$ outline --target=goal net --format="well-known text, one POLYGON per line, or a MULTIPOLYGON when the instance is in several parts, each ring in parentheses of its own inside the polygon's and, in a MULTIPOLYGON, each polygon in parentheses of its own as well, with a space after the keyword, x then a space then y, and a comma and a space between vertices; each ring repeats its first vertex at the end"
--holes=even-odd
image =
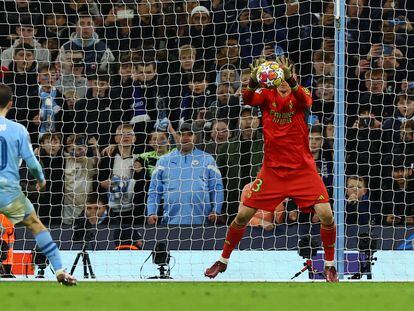
MULTIPOLYGON (((21 169, 22 188, 61 250, 65 266, 80 279, 94 277, 100 280, 138 280, 153 276, 171 277, 177 280, 202 280, 205 269, 219 258, 228 227, 237 213, 243 188, 254 182, 263 162, 264 138, 260 109, 243 103, 242 89, 248 86, 250 75, 249 65, 260 56, 271 61, 283 56, 293 61, 301 85, 312 91, 313 107, 304 116, 309 132, 309 147, 319 173, 327 188, 338 223, 338 266, 342 278, 371 278, 375 280, 414 280, 413 264, 414 210, 413 174, 414 166, 414 4, 407 0, 315 0, 182 1, 160 0, 17 0, 0 2, 0 47, 1 59, 0 82, 11 87, 15 99, 7 117, 24 125, 29 131, 34 150, 44 170, 47 183, 45 191, 36 192, 34 178, 23 163, 21 169), (339 129, 344 132, 344 150, 334 150, 339 129), (346 61, 343 76, 338 76, 341 57, 346 61), (345 45, 338 44, 340 31, 345 31, 345 45), (334 154, 343 153, 344 162, 334 161, 334 154), (345 80, 345 90, 336 87, 340 78, 345 80), (345 16, 341 16, 338 9, 345 5, 345 16)), ((319 235, 320 219, 314 214, 298 210, 294 192, 271 212, 258 211, 250 221, 241 243, 232 255, 228 270, 218 280, 288 280, 305 266, 298 279, 323 279, 323 252, 319 235)), ((33 237, 20 224, 13 228, 2 219, 2 241, 12 248, 4 257, 2 272, 20 277, 53 276, 44 257, 37 251, 33 237)), ((0 173, 6 159, 0 143, 0 173)))

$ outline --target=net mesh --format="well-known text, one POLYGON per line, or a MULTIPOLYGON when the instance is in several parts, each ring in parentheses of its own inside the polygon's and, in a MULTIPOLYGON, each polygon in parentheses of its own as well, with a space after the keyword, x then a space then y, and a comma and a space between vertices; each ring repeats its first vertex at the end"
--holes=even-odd
MULTIPOLYGON (((263 134, 260 109, 244 105, 241 93, 251 77, 249 64, 261 56, 269 60, 284 55, 294 63, 302 85, 311 90, 314 102, 306 117, 309 127, 310 149, 331 198, 334 191, 334 139, 336 126, 344 126, 346 133, 345 148, 345 190, 345 264, 348 274, 357 273, 372 255, 367 238, 372 238, 377 250, 412 249, 414 214, 413 171, 414 155, 414 81, 413 77, 414 9, 412 1, 348 0, 346 6, 346 69, 346 103, 335 103, 335 21, 333 1, 272 0, 228 1, 110 0, 24 1, 0 2, 1 82, 12 87, 15 102, 7 117, 22 124, 28 129, 35 153, 44 169, 47 185, 43 192, 36 192, 34 179, 23 164, 21 171, 22 188, 65 255, 64 261, 69 267, 79 249, 97 250, 91 256, 98 278, 139 278, 138 267, 157 245, 164 243, 178 262, 172 276, 179 279, 195 279, 202 277, 203 269, 216 259, 224 243, 227 226, 236 216, 243 188, 254 181, 263 162, 263 134), (184 142, 178 132, 184 123, 184 131, 193 131, 198 157, 177 156, 174 161, 156 165, 161 156, 176 152, 184 142), (334 104, 345 105, 345 124, 335 124, 334 104), (115 252, 114 249, 143 248, 147 253, 115 252)), ((247 252, 235 252, 228 279, 287 279, 301 264, 297 248, 309 235, 319 247, 319 220, 317 216, 299 212, 294 200, 288 198, 271 213, 259 211, 251 221, 239 248, 247 252)), ((21 227, 16 227, 15 253, 24 253, 34 248, 34 239, 21 227)), ((408 272, 398 275, 385 268, 377 274, 386 279, 411 277, 408 272)))

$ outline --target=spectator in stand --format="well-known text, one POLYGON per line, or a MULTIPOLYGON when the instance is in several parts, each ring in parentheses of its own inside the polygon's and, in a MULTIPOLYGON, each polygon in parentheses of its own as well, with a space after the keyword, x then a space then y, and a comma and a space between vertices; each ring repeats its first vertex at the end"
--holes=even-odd
POLYGON ((360 106, 358 120, 356 120, 352 128, 348 129, 347 134, 346 161, 347 165, 346 170, 346 175, 358 175, 368 179, 368 188, 372 190, 370 194, 372 200, 377 199, 380 191, 381 173, 383 169, 381 162, 381 146, 382 124, 379 117, 372 113, 369 105, 360 106))
POLYGON ((330 3, 325 1, 325 14, 327 18, 318 19, 324 12, 320 9, 313 14, 310 5, 315 1, 308 1, 302 2, 294 0, 284 0, 285 4, 277 6, 275 14, 277 22, 285 28, 286 31, 285 40, 276 42, 285 44, 284 49, 289 54, 289 58, 296 64, 302 64, 303 68, 301 68, 300 72, 302 76, 306 76, 312 72, 311 64, 309 60, 312 58, 312 50, 320 49, 323 42, 329 39, 331 47, 324 46, 321 50, 328 51, 332 51, 334 47, 334 41, 331 33, 321 33, 318 29, 322 30, 325 27, 315 27, 320 24, 325 25, 330 25, 333 21, 333 14, 328 10, 330 3))
POLYGON ((242 9, 237 17, 237 21, 232 24, 229 31, 230 34, 239 36, 240 54, 242 59, 241 68, 246 68, 245 65, 251 63, 253 59, 261 55, 266 46, 268 46, 272 49, 276 48, 275 41, 284 50, 286 50, 286 30, 284 25, 275 20, 274 6, 271 5, 270 1, 264 0, 250 0, 245 8, 242 9))
POLYGON ((235 130, 237 128, 238 118, 240 114, 240 102, 238 97, 234 96, 235 91, 232 85, 228 83, 224 82, 219 84, 217 90, 217 101, 211 106, 209 110, 210 110, 211 114, 217 118, 224 119, 229 119, 231 123, 229 123, 231 130, 235 130))
POLYGON ((139 29, 137 25, 139 24, 139 18, 135 11, 135 4, 131 1, 121 1, 113 4, 113 6, 105 18, 104 25, 105 23, 105 36, 108 46, 116 57, 117 60, 119 53, 124 53, 139 47, 139 29))
POLYGON ((314 91, 315 98, 314 102, 311 108, 311 114, 317 116, 320 124, 325 123, 324 121, 333 119, 335 104, 334 96, 335 94, 335 87, 334 89, 335 82, 333 78, 329 77, 320 77, 317 81, 315 92, 314 91))
POLYGON ((215 119, 212 124, 211 134, 210 135, 210 139, 204 142, 200 149, 212 155, 216 160, 218 155, 226 152, 225 148, 228 142, 231 137, 231 132, 230 132, 227 119, 215 119))
POLYGON ((78 15, 89 15, 93 17, 93 20, 96 25, 102 25, 102 19, 100 15, 98 4, 93 0, 68 0, 64 5, 64 11, 68 17, 68 22, 71 24, 76 24, 78 15))
POLYGON ((404 57, 403 52, 395 47, 396 46, 390 44, 388 45, 374 45, 373 48, 375 47, 382 52, 377 58, 372 57, 372 67, 377 68, 384 70, 387 76, 388 85, 387 92, 393 92, 401 90, 401 84, 404 79, 408 79, 410 80, 414 79, 414 67, 411 62, 408 62, 406 57, 404 57))
POLYGON ((218 73, 216 78, 216 82, 217 86, 221 83, 227 83, 231 85, 233 89, 234 90, 235 90, 239 89, 240 85, 240 76, 237 67, 231 64, 224 64, 218 71, 218 73))
POLYGON ((3 12, 0 15, 0 46, 5 48, 10 46, 16 38, 16 29, 20 26, 20 22, 22 18, 26 19, 30 21, 35 25, 41 21, 40 6, 40 2, 37 1, 22 0, 18 1, 0 1, 0 12, 3 12))
POLYGON ((158 118, 158 111, 164 107, 159 107, 161 101, 160 100, 163 96, 162 94, 161 81, 158 77, 156 69, 156 64, 153 60, 149 62, 140 62, 135 64, 133 91, 133 113, 129 122, 134 125, 134 131, 136 134, 136 144, 141 147, 139 152, 143 152, 145 150, 142 148, 147 140, 147 135, 153 131, 155 123, 158 118))
POLYGON ((389 16, 389 17, 382 19, 379 27, 379 31, 374 31, 372 38, 372 43, 374 43, 374 47, 377 43, 381 44, 394 46, 401 51, 404 56, 405 54, 408 58, 412 58, 414 55, 414 51, 411 44, 412 44, 414 29, 411 22, 404 17, 400 17, 394 18, 393 16, 389 16))
POLYGON ((23 45, 32 46, 31 50, 33 54, 36 63, 41 64, 47 64, 50 59, 50 54, 48 50, 42 47, 41 43, 38 42, 35 38, 37 31, 30 18, 26 17, 20 19, 19 24, 16 28, 17 38, 11 47, 3 51, 1 55, 1 65, 7 67, 13 62, 15 53, 15 49, 23 45))
POLYGON ((37 81, 37 65, 35 59, 33 47, 27 44, 20 44, 13 48, 14 55, 13 60, 8 66, 9 71, 4 74, 3 80, 5 84, 11 87, 14 97, 14 102, 12 107, 9 112, 7 117, 15 120, 28 128, 30 134, 33 141, 37 143, 37 128, 38 124, 35 118, 39 110, 40 105, 39 100, 39 87, 37 81))
POLYGON ((93 137, 88 140, 85 135, 70 135, 66 142, 64 174, 64 202, 62 214, 63 223, 67 225, 72 225, 81 214, 84 209, 87 196, 93 189, 94 177, 96 173, 97 164, 99 159, 99 152, 97 142, 97 140, 93 137), (92 148, 92 156, 88 157, 88 147, 92 148))
POLYGON ((156 44, 156 40, 158 39, 157 26, 160 30, 159 24, 160 26, 160 8, 159 1, 147 0, 142 0, 140 1, 134 1, 134 3, 138 2, 136 5, 136 11, 139 18, 138 26, 140 42, 140 46, 144 46, 146 42, 155 48, 156 44))
POLYGON ((56 59, 58 52, 59 47, 60 47, 69 40, 72 31, 70 27, 74 24, 69 25, 67 19, 68 15, 65 13, 63 5, 59 3, 52 3, 50 7, 42 12, 45 14, 44 19, 44 34, 47 41, 51 39, 57 40, 56 43, 56 49, 51 50, 49 43, 46 44, 51 54, 50 60, 53 61, 56 59))
POLYGON ((178 148, 170 153, 161 157, 158 161, 155 169, 152 175, 147 204, 147 208, 148 224, 152 225, 157 223, 159 216, 158 217, 159 206, 163 197, 163 209, 162 224, 185 225, 201 225, 208 221, 214 224, 216 223, 221 212, 221 208, 223 200, 223 186, 220 172, 212 156, 202 151, 195 148, 195 136, 191 124, 187 123, 183 123, 180 128, 179 135, 178 148))
POLYGON ((370 202, 368 193, 368 189, 364 178, 357 176, 351 176, 347 178, 346 189, 346 208, 345 223, 348 225, 355 225, 364 226, 373 224, 378 223, 376 219, 379 215, 379 211, 374 208, 375 202, 370 202))
POLYGON ((242 59, 246 59, 246 63, 251 63, 252 59, 260 55, 262 48, 259 44, 261 40, 259 39, 260 35, 254 36, 253 33, 256 33, 256 29, 258 31, 260 27, 259 18, 257 10, 248 10, 247 8, 243 8, 243 9, 237 16, 237 20, 230 28, 230 32, 234 33, 239 35, 240 55, 242 59))
POLYGON ((242 89, 247 87, 250 77, 250 68, 246 68, 241 71, 240 78, 240 87, 235 92, 235 96, 240 99, 238 100, 242 103, 243 102, 242 97, 242 89))
POLYGON ((56 64, 60 71, 60 75, 56 83, 56 89, 59 95, 63 94, 69 90, 75 90, 79 98, 85 98, 87 91, 87 80, 85 77, 85 64, 83 59, 84 55, 83 51, 65 51, 65 56, 63 62, 56 64))
POLYGON ((352 98, 347 107, 348 125, 350 128, 355 122, 360 105, 370 105, 372 113, 381 118, 389 118, 393 116, 394 110, 393 104, 394 102, 394 95, 387 92, 387 76, 383 69, 374 69, 366 72, 365 75, 364 85, 367 91, 361 92, 357 92, 356 98, 352 98))
POLYGON ((355 58, 359 57, 359 55, 366 55, 370 48, 370 40, 371 36, 370 27, 370 21, 368 15, 369 8, 366 0, 350 0, 347 9, 347 30, 348 28, 347 37, 347 51, 349 56, 355 58))
POLYGON ((112 53, 104 42, 100 40, 95 30, 94 22, 92 16, 88 15, 79 15, 76 25, 76 32, 72 34, 70 40, 62 46, 57 60, 62 63, 67 62, 68 52, 75 51, 82 51, 84 54, 83 62, 85 63, 85 72, 86 76, 95 75, 99 72, 104 72, 109 73, 110 69, 110 65, 115 59, 112 53))
POLYGON ((310 144, 309 142, 310 149, 316 164, 317 169, 322 178, 329 194, 331 198, 333 194, 333 156, 332 151, 328 149, 324 143, 323 131, 321 125, 315 125, 311 127, 309 136, 310 144))
MULTIPOLYGON (((402 123, 408 120, 414 120, 414 94, 400 93, 397 98, 396 103, 397 107, 396 112, 393 118, 390 118, 385 121, 383 127, 383 134, 382 138, 384 145, 382 151, 386 157, 390 155, 393 149, 393 145, 399 143, 401 137, 400 130, 402 123)), ((391 163, 390 159, 384 160, 387 163, 391 163)))
POLYGON ((128 52, 129 53, 122 53, 120 56, 120 64, 118 72, 118 75, 112 78, 111 79, 112 98, 114 99, 111 104, 112 104, 111 113, 113 117, 113 120, 123 123, 129 123, 132 119, 134 104, 134 98, 133 96, 134 88, 133 84, 134 80, 133 58, 133 54, 128 52))
POLYGON ((414 225, 414 189, 412 175, 413 175, 414 163, 408 161, 402 156, 398 156, 394 158, 391 179, 387 177, 387 180, 390 184, 383 189, 381 200, 383 204, 382 211, 384 218, 384 223, 388 225, 414 225))
POLYGON ((38 91, 39 97, 39 106, 37 109, 33 107, 32 110, 35 115, 32 120, 32 126, 28 129, 32 134, 32 140, 37 142, 37 139, 35 137, 35 133, 39 132, 40 136, 46 132, 51 132, 55 131, 54 116, 60 108, 59 104, 57 102, 55 85, 56 81, 55 76, 55 69, 53 65, 48 65, 44 64, 38 66, 38 81, 39 87, 38 91), (46 100, 50 98, 50 102, 48 102, 46 108, 46 100), (49 103, 51 105, 49 108, 49 103))
POLYGON ((237 69, 248 68, 247 63, 240 55, 241 51, 241 47, 238 41, 238 37, 234 35, 231 35, 220 45, 217 54, 215 62, 216 62, 216 71, 220 70, 225 66, 231 65, 233 68, 237 69))
POLYGON ((199 68, 198 62, 196 56, 197 51, 193 45, 185 44, 180 46, 178 51, 179 55, 179 62, 171 62, 171 73, 168 78, 169 85, 168 92, 168 96, 169 100, 167 116, 172 123, 174 128, 178 128, 178 121, 181 117, 181 111, 182 107, 188 104, 188 98, 191 92, 189 85, 194 70, 199 68), (181 100, 185 98, 187 100, 181 100))
POLYGON ((199 0, 189 0, 187 1, 183 1, 179 7, 177 7, 177 11, 179 14, 179 22, 180 26, 179 35, 182 36, 188 25, 190 21, 191 13, 194 8, 201 5, 199 0))
POLYGON ((180 79, 181 84, 186 84, 188 83, 188 79, 185 80, 184 78, 188 77, 187 73, 192 73, 195 66, 197 66, 197 60, 196 55, 197 51, 195 47, 193 45, 189 44, 185 44, 185 45, 180 46, 178 51, 179 55, 179 69, 176 71, 179 72, 182 79, 180 79))
MULTIPOLYGON (((182 37, 185 42, 190 41, 193 46, 197 48, 197 59, 204 59, 206 65, 210 64, 214 64, 215 56, 216 53, 215 48, 217 44, 216 37, 214 33, 214 26, 211 21, 210 11, 205 7, 200 5, 193 8, 190 14, 189 23, 184 32, 182 37)), ((204 68, 207 73, 214 69, 214 67, 210 68, 204 68)))
POLYGON ((67 137, 72 134, 76 134, 76 116, 77 112, 75 109, 77 101, 80 100, 77 94, 74 90, 67 90, 63 95, 63 102, 62 109, 56 113, 54 118, 55 120, 55 128, 56 132, 63 134, 63 141, 66 141, 67 137))
POLYGON ((196 72, 191 76, 188 88, 188 94, 186 90, 182 90, 186 92, 182 96, 181 102, 179 108, 175 108, 172 112, 170 106, 169 119, 172 123, 174 128, 176 128, 180 120, 189 121, 197 121, 199 124, 199 129, 203 128, 205 121, 211 118, 210 112, 206 113, 208 109, 212 106, 216 99, 215 90, 214 85, 209 82, 204 72, 196 72))
POLYGON ((76 113, 75 117, 76 125, 75 133, 83 133, 90 137, 95 137, 98 142, 98 147, 103 148, 109 145, 111 141, 111 135, 115 133, 116 126, 119 124, 119 120, 115 119, 116 114, 112 114, 112 106, 116 104, 115 99, 112 98, 113 96, 109 82, 109 75, 105 74, 98 74, 98 76, 89 76, 89 81, 90 86, 88 90, 86 98, 76 101, 75 108, 76 113))
POLYGON ((414 160, 414 120, 407 120, 403 122, 402 123, 400 127, 400 136, 401 142, 395 149, 392 153, 395 154, 400 154, 404 155, 408 158, 410 158, 414 160))
POLYGON ((257 114, 257 110, 250 106, 242 106, 241 115, 239 121, 239 131, 236 136, 229 141, 226 145, 221 148, 223 152, 217 156, 217 163, 222 173, 223 181, 226 191, 225 205, 222 212, 228 217, 228 221, 232 221, 238 210, 239 200, 243 187, 253 181, 259 170, 263 157, 263 143, 262 136, 258 128, 260 122, 257 114))
POLYGON ((335 69, 334 58, 334 53, 329 52, 325 52, 321 50, 318 50, 313 53, 313 69, 312 74, 307 77, 305 76, 301 77, 301 81, 303 81, 303 85, 310 88, 316 87, 317 81, 320 77, 325 77, 334 76, 335 69))
POLYGON ((38 199, 39 205, 37 213, 44 224, 48 227, 52 224, 59 225, 62 223, 62 203, 64 184, 64 162, 62 146, 62 137, 60 133, 45 133, 40 139, 40 146, 34 152, 38 157, 44 171, 46 183, 46 187, 42 193, 40 194, 38 199))
POLYGON ((117 127, 115 139, 116 146, 110 150, 108 156, 102 157, 99 165, 98 178, 102 192, 108 195, 110 222, 121 226, 126 225, 130 226, 135 222, 134 215, 142 219, 143 215, 136 215, 134 211, 134 198, 135 192, 139 192, 143 190, 135 188, 137 178, 136 174, 143 169, 136 160, 138 156, 133 153, 134 149, 135 138, 134 127, 130 124, 122 124, 117 127))
MULTIPOLYGON (((150 151, 139 154, 134 163, 136 184, 135 183, 134 213, 137 217, 135 223, 143 224, 144 220, 145 210, 151 177, 157 163, 160 157, 170 152, 169 132, 153 131, 149 136, 148 144, 153 151, 150 151)), ((170 124, 169 130, 175 133, 170 124)))
POLYGON ((39 84, 40 109, 37 116, 34 117, 33 121, 35 125, 39 125, 38 131, 40 136, 47 132, 56 132, 56 120, 55 115, 59 112, 61 108, 61 104, 57 97, 57 91, 55 87, 55 81, 52 77, 53 73, 53 70, 49 71, 48 66, 39 67, 39 72, 38 76, 39 84))
POLYGON ((39 90, 39 94, 42 92, 51 93, 54 87, 55 87, 56 79, 56 73, 55 66, 52 64, 44 64, 38 66, 38 76, 39 90))
POLYGON ((93 228, 99 229, 99 226, 106 225, 108 224, 107 209, 107 200, 106 196, 93 192, 87 195, 84 208, 80 215, 77 218, 74 224, 74 235, 73 240, 75 241, 80 240, 85 241, 89 231, 93 228))

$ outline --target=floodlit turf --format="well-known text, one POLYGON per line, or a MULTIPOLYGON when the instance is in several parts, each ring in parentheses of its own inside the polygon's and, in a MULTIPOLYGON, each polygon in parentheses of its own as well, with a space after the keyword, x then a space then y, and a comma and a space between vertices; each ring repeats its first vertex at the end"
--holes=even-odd
POLYGON ((315 283, 222 283, 218 282, 198 283, 155 282, 147 283, 80 283, 77 287, 67 288, 54 283, 46 282, 7 282, 0 281, 0 304, 2 310, 52 310, 87 310, 94 311, 111 310, 115 311, 132 310, 143 310, 147 311, 170 310, 214 311, 223 310, 229 311, 238 310, 288 311, 297 310, 305 311, 312 310, 328 310, 332 311, 341 310, 353 311, 366 310, 385 310, 389 311, 398 310, 412 310, 414 303, 414 283, 341 283, 337 284, 315 283))

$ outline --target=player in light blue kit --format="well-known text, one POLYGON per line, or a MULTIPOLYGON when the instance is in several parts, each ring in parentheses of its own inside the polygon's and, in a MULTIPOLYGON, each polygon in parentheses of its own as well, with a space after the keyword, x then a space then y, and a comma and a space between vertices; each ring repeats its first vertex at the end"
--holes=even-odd
POLYGON ((71 286, 77 284, 77 280, 63 269, 59 250, 48 231, 38 218, 31 203, 22 192, 20 185, 19 168, 22 159, 25 161, 30 171, 37 180, 37 190, 40 191, 45 187, 46 183, 41 166, 34 155, 27 130, 21 125, 5 118, 12 105, 12 90, 7 86, 0 83, 0 213, 5 214, 13 224, 21 222, 32 232, 40 249, 47 257, 53 266, 58 282, 64 285, 71 286))

